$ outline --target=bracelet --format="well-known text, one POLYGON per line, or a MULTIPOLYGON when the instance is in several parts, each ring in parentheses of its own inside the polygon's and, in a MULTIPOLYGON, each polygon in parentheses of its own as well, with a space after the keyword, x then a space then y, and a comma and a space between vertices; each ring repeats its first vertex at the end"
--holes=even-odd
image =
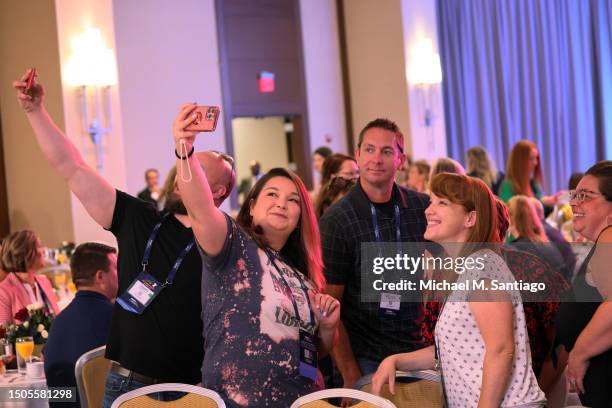
POLYGON ((175 155, 178 159, 183 160, 185 160, 189 158, 193 155, 195 148, 192 144, 192 148, 191 150, 188 154, 187 156, 180 156, 176 149, 175 150, 175 155))

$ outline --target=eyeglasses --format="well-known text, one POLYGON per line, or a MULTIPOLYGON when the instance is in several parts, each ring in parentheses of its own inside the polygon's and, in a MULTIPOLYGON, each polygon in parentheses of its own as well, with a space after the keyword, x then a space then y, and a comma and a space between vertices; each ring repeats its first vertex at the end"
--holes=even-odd
POLYGON ((570 201, 573 200, 577 201, 578 203, 582 203, 593 199, 597 196, 601 196, 604 194, 589 190, 582 189, 580 190, 571 190, 569 191, 569 195, 570 201))
POLYGON ((349 179, 339 176, 337 176, 332 179, 329 183, 329 189, 343 190, 351 187, 356 183, 356 179, 349 179))

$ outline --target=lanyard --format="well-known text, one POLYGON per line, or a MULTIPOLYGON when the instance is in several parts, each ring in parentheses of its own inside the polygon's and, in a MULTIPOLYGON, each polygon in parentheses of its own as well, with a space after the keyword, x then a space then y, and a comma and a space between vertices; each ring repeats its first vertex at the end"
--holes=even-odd
MULTIPOLYGON (((266 250, 267 255, 270 261, 279 274, 290 295, 296 317, 296 319, 301 320, 300 317, 298 306, 290 286, 284 276, 283 272, 277 265, 275 261, 275 255, 272 254, 270 250, 266 250)), ((301 288, 305 295, 308 306, 310 313, 310 317, 311 321, 310 323, 314 328, 315 322, 315 316, 310 301, 308 294, 308 289, 305 285, 302 280, 296 272, 296 276, 300 284, 301 288)))
MULTIPOLYGON (((145 272, 150 258, 152 246, 158 234, 162 224, 169 216, 171 212, 165 212, 162 216, 161 220, 155 225, 150 235, 146 244, 142 261, 142 271, 145 272)), ((195 244, 193 238, 182 251, 176 260, 166 280, 162 285, 162 287, 172 284, 177 272, 186 256, 195 244)))
MULTIPOLYGON (((380 230, 377 219, 377 214, 375 206, 370 202, 370 206, 373 226, 374 226, 374 232, 379 256, 381 255, 381 251, 380 244, 382 240, 380 230)), ((394 208, 394 217, 396 228, 396 241, 398 248, 398 253, 400 253, 401 232, 400 225, 400 212, 399 205, 395 203, 394 208)))

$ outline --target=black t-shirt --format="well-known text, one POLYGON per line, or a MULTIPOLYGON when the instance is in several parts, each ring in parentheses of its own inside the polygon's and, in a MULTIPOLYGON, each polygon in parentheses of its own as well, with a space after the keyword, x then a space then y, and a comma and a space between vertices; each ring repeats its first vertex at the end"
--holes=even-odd
MULTIPOLYGON (((106 357, 137 373, 158 379, 163 382, 175 382, 195 384, 201 381, 201 368, 204 352, 204 343, 202 335, 201 304, 201 259, 195 247, 187 254, 177 273, 173 284, 165 287, 141 315, 125 311, 116 303, 114 307, 111 329, 106 352, 106 357)), ((116 203, 110 230, 117 238, 119 250, 118 265, 119 295, 123 294, 142 270, 142 259, 145 246, 151 232, 161 216, 154 206, 117 190, 116 203)), ((192 230, 184 226, 173 216, 168 216, 164 222, 153 244, 147 270, 152 275, 160 282, 164 282, 181 252, 193 238, 192 230)))

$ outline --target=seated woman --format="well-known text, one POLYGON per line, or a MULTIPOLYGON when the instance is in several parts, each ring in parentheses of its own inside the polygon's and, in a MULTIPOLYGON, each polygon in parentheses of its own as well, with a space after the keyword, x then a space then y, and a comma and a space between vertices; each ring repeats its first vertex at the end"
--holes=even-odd
POLYGON ((466 151, 467 159, 467 173, 469 176, 479 178, 484 181, 494 194, 497 194, 500 186, 505 176, 504 173, 497 170, 495 163, 490 157, 486 149, 481 146, 474 146, 466 151))
POLYGON ((336 177, 342 177, 346 179, 354 181, 359 178, 359 168, 356 161, 353 157, 340 153, 336 153, 326 158, 323 164, 321 182, 321 187, 336 177))
MULTIPOLYGON (((454 291, 449 294, 450 300, 444 303, 435 328, 436 346, 448 407, 492 407, 509 406, 540 407, 544 405, 545 398, 532 371, 524 312, 520 298, 504 290, 494 291, 475 289, 469 291, 454 291)), ((513 277, 498 253, 484 247, 484 243, 498 243, 496 204, 490 189, 481 180, 454 174, 440 174, 431 180, 431 203, 426 212, 428 225, 424 237, 441 245, 448 256, 455 259, 464 258, 466 266, 468 258, 472 258, 483 265, 463 272, 443 271, 447 282, 480 282, 490 289, 492 281, 513 282, 513 277)), ((390 356, 381 363, 372 381, 372 390, 378 393, 387 381, 393 394, 396 370, 435 369, 436 352, 433 345, 417 351, 390 356)))
POLYGON ((315 214, 319 220, 325 212, 334 204, 346 195, 355 184, 356 180, 347 179, 343 177, 335 177, 325 184, 322 187, 315 203, 315 214))
POLYGON ((604 160, 590 167, 570 195, 570 202, 574 216, 574 227, 576 231, 595 244, 582 265, 573 283, 571 301, 562 303, 557 316, 557 338, 569 354, 567 366, 567 376, 572 386, 579 394, 581 402, 586 406, 597 408, 610 406, 612 398, 612 311, 610 273, 612 233, 612 161, 604 160))
POLYGON ((426 193, 428 190, 428 186, 431 167, 426 160, 417 160, 410 166, 408 182, 408 187, 418 192, 426 193))
MULTIPOLYGON (((332 297, 321 293, 325 283, 323 272, 318 224, 304 184, 296 174, 284 169, 272 169, 259 180, 249 193, 235 221, 216 207, 205 173, 194 156, 185 154, 177 160, 178 188, 186 206, 203 261, 202 284, 202 303, 205 343, 205 353, 202 372, 203 386, 218 391, 229 407, 288 407, 299 396, 321 389, 322 383, 317 368, 317 353, 324 353, 332 349, 340 314, 340 304, 332 297), (187 166, 191 169, 192 175, 188 177, 187 166)), ((177 152, 192 150, 196 132, 184 130, 195 118, 190 114, 195 105, 189 104, 182 108, 174 123, 174 133, 177 152)))
POLYGON ((57 315, 60 311, 57 302, 56 295, 48 278, 42 275, 36 275, 36 271, 43 267, 43 248, 38 237, 31 231, 23 230, 11 234, 4 240, 0 252, 0 268, 8 273, 6 277, 0 284, 0 324, 11 323, 21 323, 14 319, 15 314, 30 304, 38 303, 43 304, 47 312, 57 315))
POLYGON ((554 244, 550 243, 545 231, 543 221, 538 217, 536 209, 531 199, 523 195, 518 195, 513 197, 509 200, 508 205, 511 220, 509 229, 511 234, 514 238, 510 241, 510 245, 519 250, 531 253, 537 256, 547 263, 564 277, 569 279, 570 273, 570 266, 566 264, 565 260, 559 250, 554 244))

